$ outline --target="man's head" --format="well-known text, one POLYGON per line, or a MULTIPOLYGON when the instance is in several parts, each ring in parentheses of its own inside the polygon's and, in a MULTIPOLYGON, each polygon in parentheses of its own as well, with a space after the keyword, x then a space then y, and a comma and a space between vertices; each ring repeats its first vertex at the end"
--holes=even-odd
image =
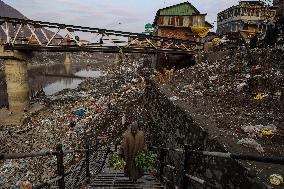
POLYGON ((138 123, 137 122, 133 122, 130 126, 130 129, 132 134, 136 134, 138 130, 138 123))

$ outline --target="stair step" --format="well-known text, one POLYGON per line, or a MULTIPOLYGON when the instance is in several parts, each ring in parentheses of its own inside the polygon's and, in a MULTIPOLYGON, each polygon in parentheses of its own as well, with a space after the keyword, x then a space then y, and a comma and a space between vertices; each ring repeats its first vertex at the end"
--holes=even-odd
MULTIPOLYGON (((91 183, 88 188, 91 189, 165 189, 165 187, 155 178, 149 174, 148 173, 144 175, 143 176, 142 178, 137 181, 139 182, 134 183, 130 181, 128 177, 125 177, 124 172, 123 170, 115 170, 108 166, 107 162, 103 168, 100 173, 96 175, 92 175, 91 182, 91 183)), ((106 160, 107 161, 108 161, 109 156, 106 160)))
MULTIPOLYGON (((91 186, 88 188, 93 189, 91 188, 102 189, 147 189, 147 188, 136 186, 91 186)), ((148 189, 152 189, 154 188, 150 188, 148 189)))
POLYGON ((121 183, 92 183, 94 184, 89 185, 93 187, 94 186, 100 187, 103 186, 118 186, 123 187, 121 186, 129 187, 127 186, 135 187, 135 185, 133 184, 129 184, 123 183, 119 184, 121 183))
POLYGON ((114 179, 93 179, 92 182, 113 182, 113 181, 117 182, 132 183, 131 181, 123 179, 124 180, 114 179))

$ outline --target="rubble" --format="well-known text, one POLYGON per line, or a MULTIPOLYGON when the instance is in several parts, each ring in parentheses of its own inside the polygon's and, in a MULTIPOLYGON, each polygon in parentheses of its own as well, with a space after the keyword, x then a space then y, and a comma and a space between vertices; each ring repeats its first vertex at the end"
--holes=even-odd
MULTIPOLYGON (((195 122, 208 131, 210 138, 214 138, 224 145, 229 152, 234 153, 255 154, 267 156, 277 156, 282 157, 284 154, 283 147, 284 126, 283 128, 284 118, 283 94, 284 86, 284 72, 283 51, 271 49, 255 49, 250 51, 251 57, 247 54, 246 50, 231 50, 225 49, 221 54, 220 59, 211 61, 211 57, 213 57, 220 52, 211 52, 212 55, 204 55, 202 61, 192 66, 175 71, 172 80, 168 80, 164 78, 155 77, 156 82, 159 83, 160 91, 165 94, 170 98, 174 96, 179 99, 176 104, 190 114, 195 122)), ((276 166, 263 165, 257 166, 253 163, 251 164, 245 164, 245 167, 256 170, 260 178, 267 183, 267 179, 271 171, 280 171, 282 175, 284 172, 276 166)))
POLYGON ((263 153, 264 151, 263 147, 253 139, 249 138, 244 138, 240 140, 236 143, 239 144, 244 145, 244 146, 256 149, 257 151, 263 153))
MULTIPOLYGON (((254 52, 256 65, 249 65, 246 53, 238 51, 228 55, 221 60, 212 62, 205 60, 191 67, 174 71, 173 77, 166 77, 155 72, 157 76, 153 76, 159 84, 159 88, 169 99, 182 108, 193 117, 193 120, 209 131, 210 137, 216 139, 228 149, 233 152, 247 152, 260 153, 264 155, 283 155, 283 146, 281 142, 283 135, 283 72, 277 62, 271 66, 271 62, 276 62, 278 55, 274 52, 254 52), (253 99, 259 94, 266 94, 265 98, 259 99, 253 99), (254 148, 247 148, 242 145, 247 145, 254 148)), ((0 135, 0 142, 6 144, 0 147, 3 153, 19 152, 44 151, 54 149, 56 145, 60 143, 64 145, 64 149, 84 148, 83 140, 86 133, 94 135, 94 143, 104 140, 114 143, 119 141, 120 136, 128 123, 139 117, 143 118, 144 109, 139 100, 143 95, 145 86, 145 80, 141 74, 144 70, 142 66, 143 58, 137 61, 130 58, 123 63, 121 67, 109 66, 106 75, 96 79, 88 78, 75 90, 65 90, 54 95, 37 99, 37 102, 44 104, 46 108, 37 114, 29 117, 23 126, 1 128, 0 135)), ((56 167, 56 157, 42 157, 42 158, 18 160, 8 160, 0 163, 0 188, 13 188, 18 183, 28 181, 34 184, 54 176, 56 167)), ((68 167, 80 159, 77 153, 65 157, 65 162, 68 167)), ((269 178, 269 170, 264 178, 269 178)))
MULTIPOLYGON (((0 138, 2 145, 0 150, 4 153, 22 153, 26 152, 54 150, 57 144, 63 144, 64 150, 79 149, 84 147, 84 143, 85 133, 99 139, 91 142, 95 143, 103 138, 114 143, 126 128, 120 123, 124 116, 124 122, 132 121, 139 113, 132 104, 136 102, 143 93, 145 83, 142 77, 138 73, 143 59, 134 61, 130 59, 123 63, 122 69, 112 65, 108 70, 107 74, 96 79, 88 78, 77 88, 73 90, 64 90, 54 95, 36 99, 38 103, 44 104, 46 108, 35 115, 29 116, 23 125, 15 127, 1 127, 0 136, 6 136, 0 138), (132 114, 135 108, 135 116, 132 114)), ((56 157, 44 157, 15 160, 7 160, 0 163, 0 188, 14 188, 22 184, 29 186, 28 182, 35 184, 50 179, 55 175, 56 167, 56 157)), ((73 164, 81 158, 76 154, 70 154, 65 157, 66 170, 73 164)))

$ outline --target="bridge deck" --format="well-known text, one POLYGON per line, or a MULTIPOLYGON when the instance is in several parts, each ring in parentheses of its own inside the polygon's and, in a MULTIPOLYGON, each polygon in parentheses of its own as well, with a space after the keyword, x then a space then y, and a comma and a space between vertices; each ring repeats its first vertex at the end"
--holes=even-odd
POLYGON ((0 45, 4 45, 4 50, 15 50, 38 51, 72 52, 80 51, 95 52, 104 52, 115 53, 119 52, 130 53, 140 53, 149 54, 158 53, 181 54, 192 54, 196 53, 204 48, 204 43, 195 40, 172 38, 128 32, 119 31, 71 25, 30 20, 5 17, 0 17, 0 31, 2 30, 2 36, 0 36, 0 45))
POLYGON ((60 52, 78 52, 82 51, 87 52, 95 52, 114 53, 118 53, 122 51, 124 53, 134 53, 153 54, 157 53, 178 54, 193 54, 197 53, 193 50, 173 49, 161 48, 157 49, 153 48, 149 48, 141 47, 142 48, 136 47, 131 47, 127 48, 121 47, 121 49, 115 46, 92 46, 94 47, 86 46, 88 47, 80 46, 47 46, 27 45, 13 45, 15 46, 4 45, 4 50, 9 50, 30 51, 39 51, 60 52))

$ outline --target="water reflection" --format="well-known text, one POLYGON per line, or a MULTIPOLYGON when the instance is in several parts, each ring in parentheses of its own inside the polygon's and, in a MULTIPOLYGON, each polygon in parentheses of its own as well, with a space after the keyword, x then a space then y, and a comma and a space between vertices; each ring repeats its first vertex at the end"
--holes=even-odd
MULTIPOLYGON (((50 95, 67 88, 73 89, 77 87, 83 80, 79 78, 74 78, 60 77, 60 75, 64 75, 64 76, 68 75, 70 76, 74 75, 82 77, 97 77, 103 74, 98 71, 93 71, 89 65, 83 63, 81 64, 57 64, 50 66, 41 66, 35 67, 29 70, 28 70, 30 90, 30 96, 35 95, 37 91, 42 91, 40 90, 44 89, 45 94, 50 95), (53 74, 58 76, 50 76, 46 76, 46 74, 53 74)), ((0 108, 8 105, 7 88, 6 89, 5 75, 3 71, 0 74, 0 108)))
POLYGON ((82 81, 82 79, 66 78, 62 79, 60 79, 60 80, 54 83, 50 84, 44 88, 43 89, 46 95, 51 95, 60 91, 64 89, 74 89, 78 87, 78 86, 82 81))
POLYGON ((71 75, 71 64, 64 64, 66 75, 71 75))
POLYGON ((84 77, 90 77, 94 78, 102 75, 103 74, 99 71, 85 70, 81 70, 83 71, 80 71, 74 74, 77 76, 84 77))
MULTIPOLYGON (((83 80, 84 79, 72 78, 62 78, 58 81, 53 83, 46 86, 43 90, 44 91, 46 95, 51 95, 56 93, 64 89, 74 89, 78 87, 79 85, 83 80)), ((100 76, 103 74, 99 71, 93 71, 89 69, 85 69, 87 70, 82 70, 74 74, 75 76, 86 77, 90 77, 95 78, 100 76)))

